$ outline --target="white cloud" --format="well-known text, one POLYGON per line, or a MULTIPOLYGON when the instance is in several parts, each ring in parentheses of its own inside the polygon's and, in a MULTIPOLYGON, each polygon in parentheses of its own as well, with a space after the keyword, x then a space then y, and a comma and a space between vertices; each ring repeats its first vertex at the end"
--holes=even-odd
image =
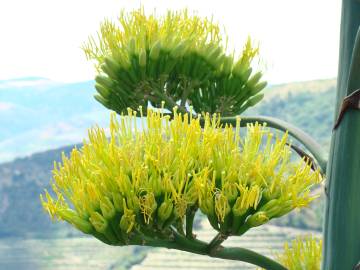
POLYGON ((15 106, 15 104, 7 102, 0 102, 0 112, 5 111, 7 111, 13 109, 15 106))
POLYGON ((52 81, 48 79, 44 79, 40 78, 42 79, 16 79, 1 81, 0 84, 0 90, 3 89, 23 88, 24 87, 32 87, 32 89, 41 89, 45 87, 50 87, 48 86, 59 84, 56 82, 52 81))
MULTIPOLYGON (((187 7, 191 10, 197 10, 200 15, 213 16, 221 23, 225 25, 228 33, 236 48, 241 48, 246 36, 250 34, 261 43, 263 58, 267 64, 267 77, 270 82, 280 82, 332 77, 336 75, 337 67, 340 14, 340 0, 306 0, 300 1, 296 0, 232 0, 184 0, 180 1, 170 0, 149 0, 142 2, 147 10, 152 10, 155 6, 157 11, 161 12, 167 9, 177 9, 187 7)), ((97 31, 99 23, 105 17, 115 18, 122 7, 129 10, 140 6, 140 1, 128 0, 51 0, 13 0, 2 3, 0 11, 0 31, 1 35, 0 60, 0 79, 33 75, 40 76, 62 81, 76 81, 92 79, 95 74, 91 64, 87 62, 79 46, 90 36, 97 31)))

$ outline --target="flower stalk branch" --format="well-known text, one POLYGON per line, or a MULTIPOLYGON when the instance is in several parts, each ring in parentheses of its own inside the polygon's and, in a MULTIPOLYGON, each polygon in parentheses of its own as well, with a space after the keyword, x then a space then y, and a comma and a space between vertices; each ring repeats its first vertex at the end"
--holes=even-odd
POLYGON ((211 241, 208 245, 208 250, 209 254, 213 254, 221 245, 228 237, 229 236, 222 233, 220 231, 211 241))

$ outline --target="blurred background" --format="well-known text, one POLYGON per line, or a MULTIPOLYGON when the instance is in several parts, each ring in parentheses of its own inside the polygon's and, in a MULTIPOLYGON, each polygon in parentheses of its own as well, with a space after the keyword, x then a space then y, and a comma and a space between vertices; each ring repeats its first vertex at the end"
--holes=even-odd
MULTIPOLYGON (((224 0, 220 1, 204 0, 191 1, 159 0, 136 1, 132 0, 76 0, 13 0, 0 2, 0 269, 183 269, 247 269, 248 265, 216 260, 183 253, 133 247, 109 247, 95 240, 82 235, 63 223, 52 223, 41 207, 38 195, 49 186, 53 161, 59 159, 62 152, 67 153, 86 136, 88 128, 96 124, 107 127, 110 113, 93 99, 95 70, 80 48, 90 35, 95 35, 100 23, 106 18, 115 20, 121 9, 129 11, 143 6, 146 12, 164 13, 168 9, 176 10, 185 8, 202 16, 212 17, 226 29, 230 50, 240 51, 248 35, 259 43, 261 57, 258 64, 263 70, 269 85, 265 91, 265 100, 246 113, 278 117, 302 128, 328 148, 334 115, 333 111, 337 69, 341 2, 337 0, 298 1, 292 0, 224 0)), ((250 247, 270 255, 282 246, 283 241, 305 231, 320 233, 322 224, 323 201, 322 197, 309 208, 274 221, 269 225, 250 233, 240 240, 235 238, 230 244, 250 247)), ((197 224, 198 234, 206 240, 213 232, 199 219, 197 224)))

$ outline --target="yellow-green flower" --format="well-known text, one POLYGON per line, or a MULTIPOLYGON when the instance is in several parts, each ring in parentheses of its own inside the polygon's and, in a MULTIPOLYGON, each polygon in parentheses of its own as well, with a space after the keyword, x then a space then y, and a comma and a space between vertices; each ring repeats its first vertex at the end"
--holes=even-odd
POLYGON ((53 172, 53 197, 46 191, 42 203, 50 216, 65 220, 84 232, 92 234, 106 242, 115 244, 123 243, 121 238, 117 243, 115 238, 119 236, 131 237, 131 233, 151 234, 163 230, 172 225, 183 224, 185 215, 188 209, 200 209, 208 218, 214 228, 228 234, 239 235, 251 228, 265 223, 269 220, 283 215, 296 208, 303 207, 316 197, 310 193, 310 188, 322 180, 319 171, 312 171, 309 165, 302 160, 290 161, 291 148, 287 144, 287 135, 275 138, 267 127, 258 124, 248 125, 246 136, 240 137, 240 118, 235 126, 220 126, 220 116, 207 114, 195 118, 191 115, 178 113, 175 107, 172 119, 158 110, 147 109, 147 118, 140 119, 143 126, 139 127, 135 112, 130 109, 127 116, 118 117, 112 113, 110 127, 110 137, 107 138, 103 129, 96 127, 89 130, 89 136, 80 149, 73 149, 69 157, 63 156, 61 163, 56 163, 53 172))
POLYGON ((317 239, 311 235, 306 237, 300 237, 292 241, 291 240, 291 244, 285 243, 284 248, 284 254, 278 254, 277 257, 278 261, 288 269, 291 270, 321 270, 322 246, 322 240, 317 239))
POLYGON ((137 109, 140 104, 145 110, 150 102, 153 107, 161 107, 161 101, 165 100, 167 109, 171 110, 174 105, 179 104, 179 110, 185 111, 185 104, 191 103, 196 112, 220 113, 224 115, 236 115, 259 102, 263 96, 260 92, 265 88, 266 82, 261 82, 262 72, 253 72, 252 60, 258 55, 258 47, 254 45, 249 38, 240 54, 229 54, 227 47, 227 37, 221 34, 220 26, 211 19, 203 18, 190 13, 186 10, 175 12, 168 11, 164 16, 157 16, 153 14, 146 15, 143 8, 128 13, 122 12, 117 21, 113 22, 107 20, 102 23, 98 35, 90 38, 87 43, 83 45, 83 49, 88 59, 93 60, 98 73, 95 86, 98 93, 95 98, 106 107, 120 113, 126 112, 127 108, 137 109))

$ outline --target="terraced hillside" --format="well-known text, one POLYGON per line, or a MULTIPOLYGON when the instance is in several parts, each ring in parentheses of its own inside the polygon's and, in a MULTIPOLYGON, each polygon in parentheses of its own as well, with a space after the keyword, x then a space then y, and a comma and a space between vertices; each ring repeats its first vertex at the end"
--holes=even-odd
POLYGON ((96 239, 85 237, 77 237, 75 238, 32 239, 8 238, 4 238, 0 239, 0 269, 5 270, 92 270, 113 269, 122 270, 129 269, 132 265, 140 262, 144 257, 144 253, 146 249, 138 247, 115 247, 106 245, 96 239))
MULTIPOLYGON (((191 270, 212 269, 216 270, 245 269, 255 269, 257 268, 249 264, 235 261, 217 259, 205 256, 192 254, 185 252, 175 250, 159 249, 152 249, 147 254, 145 259, 139 264, 132 267, 131 270, 177 270, 182 269, 191 270)), ((281 227, 270 225, 266 225, 251 230, 242 237, 230 237, 224 244, 224 246, 237 246, 251 249, 271 257, 282 250, 284 242, 292 239, 299 235, 309 234, 314 232, 295 229, 287 227, 281 227)), ((214 231, 206 221, 202 223, 202 229, 196 233, 199 240, 210 241, 215 235, 214 231)))

